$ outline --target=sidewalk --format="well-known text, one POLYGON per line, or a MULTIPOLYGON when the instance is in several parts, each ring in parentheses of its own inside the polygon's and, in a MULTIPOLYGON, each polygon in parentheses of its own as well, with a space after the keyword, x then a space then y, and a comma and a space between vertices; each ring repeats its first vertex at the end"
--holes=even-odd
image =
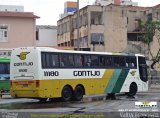
MULTIPOLYGON (((1 100, 0 98, 0 104, 12 103, 21 102, 29 102, 38 101, 35 99, 21 98, 13 98, 9 95, 3 95, 1 100)), ((85 95, 82 101, 85 102, 95 101, 104 100, 106 99, 106 94, 103 94, 99 95, 93 95, 87 96, 85 95)), ((155 85, 157 86, 153 85, 155 86, 150 86, 148 91, 143 92, 139 92, 136 94, 151 93, 160 93, 160 85, 155 85)), ((117 96, 121 95, 122 94, 117 94, 117 96)))
POLYGON ((25 102, 28 101, 26 102, 30 101, 34 101, 34 99, 22 98, 13 98, 9 95, 4 95, 3 95, 1 100, 0 98, 0 104, 14 103, 19 102, 25 102))

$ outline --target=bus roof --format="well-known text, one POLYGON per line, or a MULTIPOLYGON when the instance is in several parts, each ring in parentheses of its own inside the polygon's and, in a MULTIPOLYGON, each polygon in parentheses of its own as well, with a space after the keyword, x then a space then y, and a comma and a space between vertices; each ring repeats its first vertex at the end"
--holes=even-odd
POLYGON ((48 47, 22 47, 20 48, 16 48, 12 49, 15 50, 19 49, 17 50, 22 49, 35 49, 41 51, 51 52, 55 52, 70 53, 85 54, 100 54, 113 55, 117 55, 132 56, 140 56, 144 57, 145 56, 141 54, 127 53, 112 52, 100 52, 86 51, 82 51, 68 50, 64 50, 48 47))

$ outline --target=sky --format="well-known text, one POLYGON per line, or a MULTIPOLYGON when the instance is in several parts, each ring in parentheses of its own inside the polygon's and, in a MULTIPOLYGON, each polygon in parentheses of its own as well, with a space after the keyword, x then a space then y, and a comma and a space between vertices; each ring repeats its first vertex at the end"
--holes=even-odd
MULTIPOLYGON (((57 21, 59 18, 59 14, 63 13, 64 9, 64 3, 67 1, 77 1, 75 0, 0 0, 0 5, 20 5, 24 6, 24 11, 27 12, 35 12, 33 13, 41 18, 39 19, 37 19, 36 22, 37 25, 57 25, 57 21)), ((138 6, 147 6, 145 7, 153 6, 159 4, 160 4, 160 0, 131 0, 134 2, 138 2, 138 6)), ((80 4, 80 8, 84 7, 84 6, 93 4, 95 0, 79 0, 80 4)))

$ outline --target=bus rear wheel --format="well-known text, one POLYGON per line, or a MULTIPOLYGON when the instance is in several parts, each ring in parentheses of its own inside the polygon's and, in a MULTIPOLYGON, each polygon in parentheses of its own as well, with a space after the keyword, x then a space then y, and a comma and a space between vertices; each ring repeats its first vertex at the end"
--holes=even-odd
POLYGON ((137 91, 137 84, 135 83, 131 83, 129 91, 127 94, 129 97, 132 96, 136 95, 137 91))
POLYGON ((80 86, 77 86, 74 91, 74 100, 79 101, 83 99, 84 92, 84 88, 80 86))
POLYGON ((73 91, 71 87, 69 86, 65 86, 62 91, 62 97, 63 101, 71 101, 73 96, 73 91))

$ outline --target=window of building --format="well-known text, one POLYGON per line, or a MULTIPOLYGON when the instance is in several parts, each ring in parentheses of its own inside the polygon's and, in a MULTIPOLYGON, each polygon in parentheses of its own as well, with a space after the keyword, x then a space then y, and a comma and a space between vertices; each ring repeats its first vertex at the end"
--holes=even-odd
POLYGON ((91 24, 100 25, 102 24, 102 12, 91 12, 91 24))
POLYGON ((37 30, 36 33, 36 40, 39 40, 39 30, 37 30))
POLYGON ((68 20, 67 25, 67 32, 70 32, 70 22, 68 20))
POLYGON ((73 28, 76 29, 77 27, 77 18, 74 18, 73 21, 73 28))
POLYGON ((0 42, 7 42, 8 40, 8 26, 0 25, 0 42))
POLYGON ((91 33, 91 44, 104 44, 104 35, 101 33, 91 33))
POLYGON ((83 15, 82 20, 82 25, 84 26, 88 24, 88 17, 87 13, 83 15))

